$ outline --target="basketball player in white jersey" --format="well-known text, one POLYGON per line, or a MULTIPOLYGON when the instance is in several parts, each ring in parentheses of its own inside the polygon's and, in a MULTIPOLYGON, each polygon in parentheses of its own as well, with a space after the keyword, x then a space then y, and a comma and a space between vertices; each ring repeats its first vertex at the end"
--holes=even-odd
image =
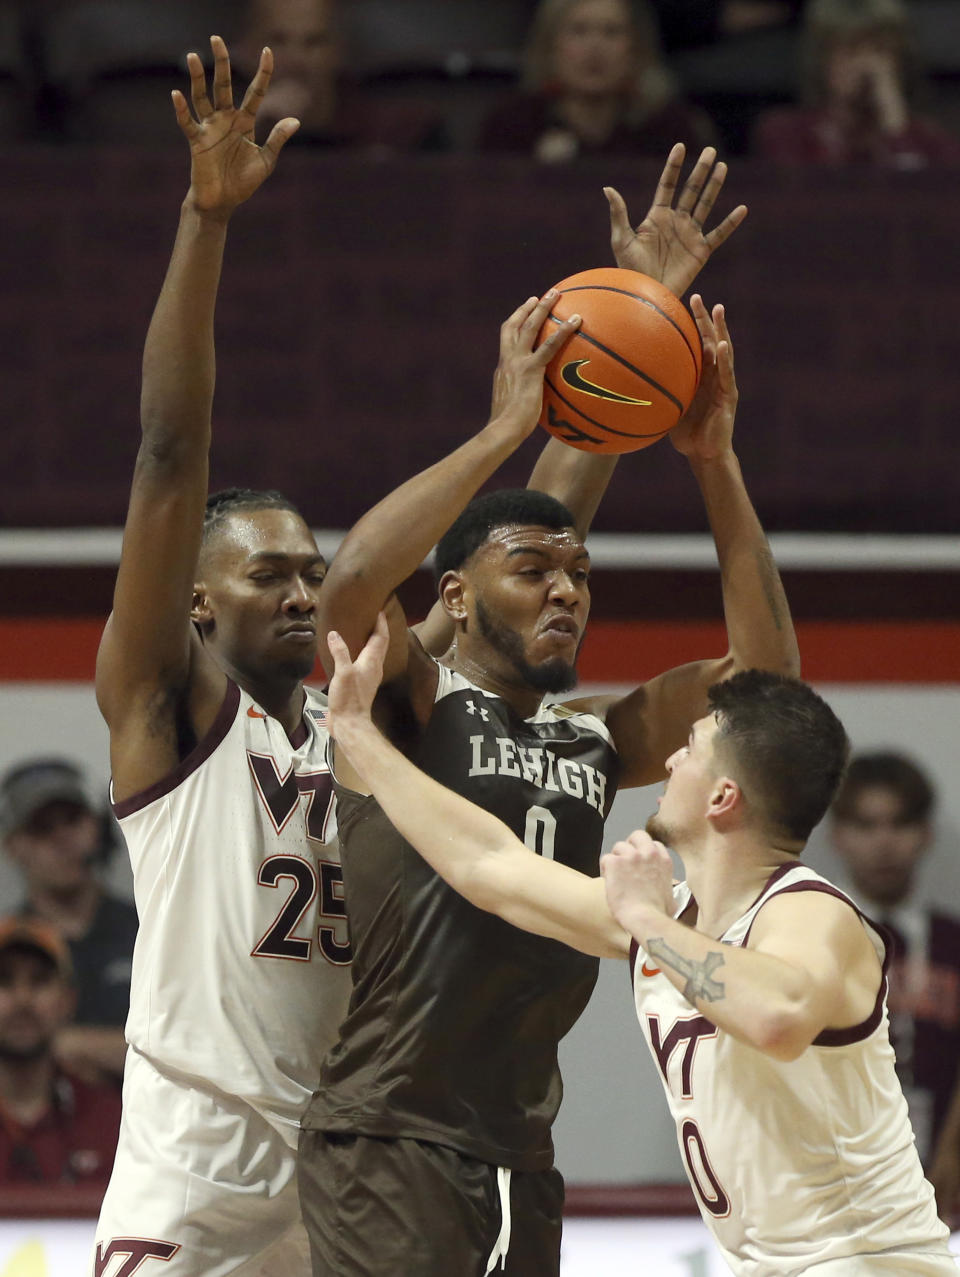
POLYGON ((842 725, 824 701, 799 680, 759 670, 743 671, 709 689, 710 712, 694 724, 687 743, 666 761, 668 779, 656 817, 602 859, 603 879, 593 879, 530 851, 502 822, 426 776, 385 740, 369 717, 389 639, 383 616, 354 664, 342 638, 329 636, 337 670, 330 688, 331 730, 397 830, 468 900, 519 927, 595 955, 632 960, 636 1011, 660 1071, 688 1174, 706 1222, 731 1270, 746 1277, 920 1277, 956 1273, 915 1146, 888 1039, 884 940, 847 897, 797 859, 811 830, 826 811, 845 764, 849 746, 842 725), (687 881, 674 883, 666 842, 682 858, 687 881))
MULTIPOLYGON (((214 372, 214 310, 229 216, 267 179, 298 121, 280 120, 261 148, 253 140, 256 111, 269 85, 273 56, 266 49, 239 110, 233 104, 230 63, 223 41, 213 36, 214 74, 211 95, 199 56, 188 54, 193 113, 182 94, 174 94, 175 115, 191 149, 191 179, 168 272, 151 321, 144 354, 142 430, 112 611, 98 655, 96 690, 110 733, 112 796, 131 856, 140 926, 134 957, 122 1126, 115 1168, 98 1224, 92 1270, 96 1277, 150 1277, 306 1277, 310 1262, 293 1180, 298 1123, 347 1005, 350 954, 326 748, 325 699, 302 683, 313 670, 317 645, 314 608, 326 568, 305 520, 279 493, 234 489, 207 498, 214 372)), ((545 449, 530 482, 567 502, 587 526, 612 470, 614 459, 590 457, 552 441, 545 449)), ((428 623, 420 635, 430 650, 446 648, 447 626, 428 623)))
POLYGON ((96 684, 98 702, 109 726, 113 801, 130 851, 140 925, 134 956, 122 1127, 115 1167, 97 1226, 94 1277, 163 1272, 173 1277, 294 1274, 305 1270, 293 1174, 297 1124, 325 1048, 333 1041, 348 994, 350 955, 333 823, 322 697, 302 686, 315 658, 314 607, 325 567, 305 520, 278 494, 235 490, 206 502, 214 371, 213 316, 228 219, 268 176, 297 121, 280 120, 261 149, 253 141, 254 115, 273 68, 266 50, 240 109, 234 108, 226 48, 214 38, 215 70, 211 102, 200 57, 188 54, 194 117, 181 93, 174 94, 175 115, 191 147, 192 173, 168 273, 151 322, 144 354, 142 430, 112 611, 99 651, 96 684))

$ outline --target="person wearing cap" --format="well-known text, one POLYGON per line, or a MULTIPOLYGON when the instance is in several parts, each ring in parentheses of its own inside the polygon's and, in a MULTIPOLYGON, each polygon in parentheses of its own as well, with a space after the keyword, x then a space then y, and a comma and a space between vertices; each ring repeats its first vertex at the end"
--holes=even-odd
POLYGON ((76 998, 69 948, 55 929, 41 922, 20 917, 0 919, 0 1185, 42 1183, 106 1184, 112 1166, 119 1127, 121 1097, 114 1086, 104 1083, 87 1083, 64 1068, 56 1058, 56 1040, 72 1016, 76 998))
POLYGON ((97 874, 104 843, 104 816, 93 804, 78 768, 63 758, 39 758, 19 764, 0 778, 0 839, 7 854, 22 874, 26 895, 21 915, 43 921, 56 929, 67 941, 76 977, 76 1011, 72 1022, 63 1026, 55 1047, 61 1061, 89 1080, 121 1077, 126 1047, 123 1030, 128 1007, 132 956, 138 918, 133 906, 105 890, 97 874))

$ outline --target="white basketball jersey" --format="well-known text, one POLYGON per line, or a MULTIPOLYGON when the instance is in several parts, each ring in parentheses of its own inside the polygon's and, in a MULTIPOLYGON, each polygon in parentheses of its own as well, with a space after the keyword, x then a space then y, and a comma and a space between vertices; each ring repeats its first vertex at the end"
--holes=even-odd
POLYGON ((302 726, 293 745, 281 726, 231 681, 214 727, 169 778, 115 808, 131 857, 140 927, 134 953, 130 1008, 126 1030, 128 1042, 164 1072, 240 1098, 282 1125, 295 1125, 318 1082, 320 1061, 335 1039, 349 996, 349 947, 330 776, 326 760, 325 697, 307 688, 302 726))
MULTIPOLYGON (((826 1030, 795 1060, 784 1063, 740 1042, 699 1014, 639 947, 634 955, 633 980, 637 1013, 663 1081, 684 1162, 702 1214, 730 1267, 739 1275, 791 1277, 815 1263, 888 1250, 930 1246, 948 1234, 936 1216, 932 1188, 923 1177, 889 1043, 884 978, 873 1013, 864 1023, 846 1030, 826 1030)), ((803 865, 786 865, 773 874, 756 903, 722 936, 722 943, 745 946, 755 915, 772 896, 787 891, 825 891, 855 905, 827 881, 803 865)), ((692 898, 683 882, 675 887, 676 915, 680 915, 692 898)), ((876 930, 859 914, 882 962, 885 945, 876 930)))

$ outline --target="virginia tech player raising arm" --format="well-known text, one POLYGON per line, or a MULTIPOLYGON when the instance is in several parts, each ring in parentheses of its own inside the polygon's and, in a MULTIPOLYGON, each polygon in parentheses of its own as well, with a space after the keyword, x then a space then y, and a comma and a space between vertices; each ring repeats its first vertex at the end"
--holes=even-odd
POLYGON ((147 335, 143 364, 142 429, 114 601, 97 662, 97 696, 109 728, 115 811, 130 854, 139 918, 126 1037, 123 1120, 114 1170, 97 1225, 96 1273, 174 1256, 177 1277, 254 1272, 260 1277, 306 1277, 310 1267, 294 1178, 298 1123, 348 1004, 350 951, 337 845, 330 839, 332 796, 323 696, 304 684, 314 668, 317 644, 315 612, 325 566, 305 518, 280 493, 237 487, 207 496, 214 372, 214 310, 228 223, 235 209, 261 187, 298 122, 289 118, 274 126, 263 148, 254 141, 255 114, 269 83, 273 55, 266 49, 240 108, 234 106, 228 50, 213 36, 214 75, 211 90, 198 54, 188 54, 191 105, 179 92, 172 95, 176 119, 191 148, 191 176, 171 260, 147 335))
POLYGON ((215 374, 214 311, 229 218, 236 207, 250 197, 271 173, 281 149, 298 126, 292 119, 277 123, 262 149, 253 143, 255 112, 269 81, 273 57, 266 49, 240 108, 234 109, 229 64, 222 40, 211 40, 216 58, 212 103, 208 96, 202 63, 195 52, 187 56, 197 119, 192 118, 182 93, 173 93, 177 119, 191 146, 192 172, 168 272, 150 324, 144 352, 141 403, 142 440, 136 462, 112 612, 98 654, 96 685, 98 702, 110 728, 114 799, 121 800, 164 778, 183 756, 184 737, 200 741, 213 722, 224 696, 227 676, 207 654, 190 620, 208 483, 208 459, 215 374))

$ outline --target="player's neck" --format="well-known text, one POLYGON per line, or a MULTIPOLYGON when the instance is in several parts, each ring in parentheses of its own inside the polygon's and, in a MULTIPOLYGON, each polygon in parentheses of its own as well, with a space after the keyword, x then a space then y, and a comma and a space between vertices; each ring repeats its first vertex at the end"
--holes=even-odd
POLYGON ((750 840, 739 842, 723 839, 693 853, 681 852, 687 883, 698 904, 696 929, 716 938, 722 936, 731 925, 748 910, 762 892, 772 874, 785 863, 796 863, 796 857, 764 844, 756 844, 750 840))
POLYGON ((514 671, 509 674, 492 667, 486 662, 482 664, 461 648, 454 648, 451 654, 450 666, 471 682, 507 702, 519 717, 528 718, 536 714, 543 699, 543 693, 519 681, 514 671))
POLYGON ((228 675, 272 718, 276 719, 282 726, 288 738, 292 738, 300 726, 303 716, 305 693, 302 680, 279 677, 270 681, 255 679, 238 671, 227 670, 228 675))

